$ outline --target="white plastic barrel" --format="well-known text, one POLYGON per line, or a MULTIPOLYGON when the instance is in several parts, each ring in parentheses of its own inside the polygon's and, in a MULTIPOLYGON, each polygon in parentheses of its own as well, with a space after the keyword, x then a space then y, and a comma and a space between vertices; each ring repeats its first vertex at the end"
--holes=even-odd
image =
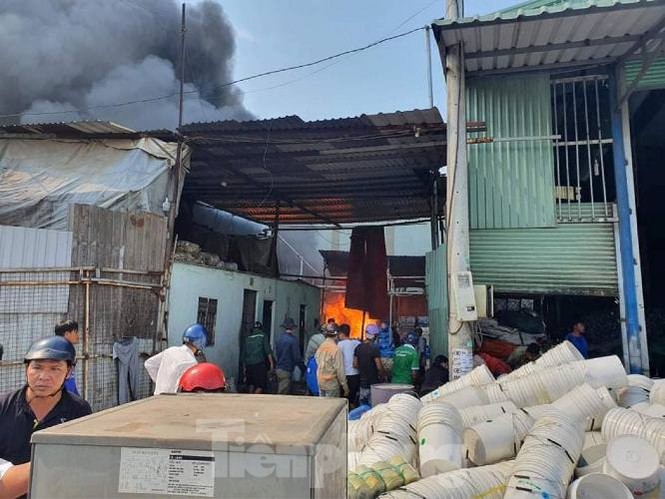
POLYGON ((602 357, 582 361, 587 371, 587 381, 595 388, 604 386, 610 389, 619 389, 628 386, 628 379, 623 364, 617 355, 602 357))
POLYGON ((521 443, 535 422, 534 418, 523 412, 519 412, 501 415, 492 420, 479 423, 464 431, 464 442, 468 459, 477 465, 484 465, 491 464, 515 457, 520 449, 521 443))
POLYGON ((420 411, 418 418, 418 438, 421 476, 425 477, 458 469, 463 466, 462 427, 462 422, 459 412, 455 407, 445 403, 436 403, 424 406, 420 411))
POLYGON ((545 368, 557 366, 570 363, 576 361, 583 360, 583 357, 577 348, 569 341, 565 340, 542 354, 536 361, 526 364, 510 373, 506 376, 505 380, 511 380, 530 375, 545 368))
POLYGON ((657 380, 653 385, 650 390, 650 402, 653 404, 660 404, 665 405, 665 380, 657 380))
POLYGON ((568 415, 576 418, 580 421, 584 423, 586 431, 597 430, 601 428, 603 418, 608 411, 616 406, 612 397, 605 387, 595 389, 586 383, 576 387, 568 393, 554 402, 552 405, 568 415))
POLYGON ((665 418, 665 406, 660 404, 652 404, 648 402, 641 402, 643 403, 636 404, 630 407, 631 409, 648 416, 656 418, 665 418))
POLYGON ((444 395, 433 401, 433 403, 438 403, 442 402, 453 406, 459 409, 475 406, 488 404, 489 401, 485 392, 481 389, 474 386, 469 386, 460 390, 444 395))
POLYGON ((655 448, 647 441, 640 437, 632 435, 621 435, 609 441, 607 445, 607 451, 603 471, 623 482, 633 494, 639 496, 654 490, 659 486, 660 480, 659 472, 660 468, 660 460, 655 448))
POLYGON ((575 471, 575 476, 579 477, 594 473, 602 473, 606 451, 606 444, 600 432, 585 432, 583 449, 575 471))
POLYGON ((448 395, 461 390, 467 387, 473 386, 478 387, 494 383, 496 380, 485 364, 475 368, 470 372, 459 378, 443 385, 421 398, 422 403, 429 403, 445 395, 448 395))
POLYGON ((406 384, 380 383, 371 386, 370 390, 371 404, 373 407, 382 403, 387 403, 395 395, 401 393, 409 393, 414 392, 414 386, 406 384))
POLYGON ((594 473, 583 476, 572 482, 568 489, 566 497, 568 499, 633 499, 633 496, 629 489, 620 481, 613 477, 606 474, 598 473, 594 473))
POLYGON ((646 389, 640 386, 630 385, 627 387, 623 388, 618 391, 618 402, 621 407, 629 408, 642 403, 649 403, 649 390, 646 389))

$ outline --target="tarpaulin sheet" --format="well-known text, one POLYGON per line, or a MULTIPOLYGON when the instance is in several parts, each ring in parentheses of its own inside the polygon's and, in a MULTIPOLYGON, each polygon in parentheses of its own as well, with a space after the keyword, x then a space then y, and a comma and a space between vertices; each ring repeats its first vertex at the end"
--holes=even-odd
MULTIPOLYGON (((125 211, 144 211, 164 215, 163 207, 168 191, 168 171, 175 164, 176 145, 152 138, 140 139, 82 140, 30 139, 0 139, 0 224, 38 228, 67 229, 69 205, 73 203, 87 204, 109 209, 125 211)), ((188 165, 189 151, 185 149, 183 164, 188 165)))

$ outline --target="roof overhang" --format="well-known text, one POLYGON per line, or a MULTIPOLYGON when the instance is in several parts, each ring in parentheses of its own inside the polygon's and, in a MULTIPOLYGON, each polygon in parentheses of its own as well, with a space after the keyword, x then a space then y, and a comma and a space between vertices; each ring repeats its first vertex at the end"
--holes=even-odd
POLYGON ((431 194, 434 179, 445 162, 445 127, 438 109, 428 109, 307 122, 296 116, 257 121, 239 122, 194 123, 183 127, 183 135, 192 152, 191 167, 184 184, 183 197, 201 202, 264 224, 273 224, 278 213, 280 224, 322 224, 334 226, 426 218, 431 215, 431 194))
POLYGON ((433 23, 433 29, 441 50, 445 52, 447 48, 463 41, 466 73, 508 73, 520 71, 546 70, 555 68, 613 63, 636 56, 663 52, 665 19, 665 0, 589 0, 581 3, 566 3, 534 9, 522 9, 497 13, 491 15, 455 20, 441 19, 433 23))

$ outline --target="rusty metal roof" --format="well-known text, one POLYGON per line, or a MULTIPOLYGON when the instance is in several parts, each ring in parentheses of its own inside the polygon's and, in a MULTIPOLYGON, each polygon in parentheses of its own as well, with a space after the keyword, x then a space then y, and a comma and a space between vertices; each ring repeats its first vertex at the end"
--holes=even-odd
POLYGON ((192 152, 191 169, 186 178, 183 193, 185 198, 202 201, 221 209, 264 223, 274 223, 277 202, 281 224, 329 224, 358 223, 412 219, 430 216, 430 197, 434 175, 445 162, 445 127, 438 109, 428 109, 307 122, 296 116, 244 122, 229 121, 209 123, 193 123, 184 126, 182 131, 192 152))
POLYGON ((636 55, 662 51, 661 40, 665 23, 665 0, 580 0, 545 3, 533 2, 508 10, 484 16, 456 19, 442 19, 434 22, 433 29, 439 43, 445 48, 462 41, 464 45, 466 69, 468 73, 481 72, 485 74, 595 64, 607 64, 636 55))

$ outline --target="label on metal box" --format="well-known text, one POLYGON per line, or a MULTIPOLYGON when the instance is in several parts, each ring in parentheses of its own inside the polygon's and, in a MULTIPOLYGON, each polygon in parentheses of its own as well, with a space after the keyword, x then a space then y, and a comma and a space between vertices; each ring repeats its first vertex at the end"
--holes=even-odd
POLYGON ((210 451, 171 449, 122 447, 119 474, 118 493, 132 493, 159 494, 196 497, 214 497, 215 466, 214 453, 210 451))

